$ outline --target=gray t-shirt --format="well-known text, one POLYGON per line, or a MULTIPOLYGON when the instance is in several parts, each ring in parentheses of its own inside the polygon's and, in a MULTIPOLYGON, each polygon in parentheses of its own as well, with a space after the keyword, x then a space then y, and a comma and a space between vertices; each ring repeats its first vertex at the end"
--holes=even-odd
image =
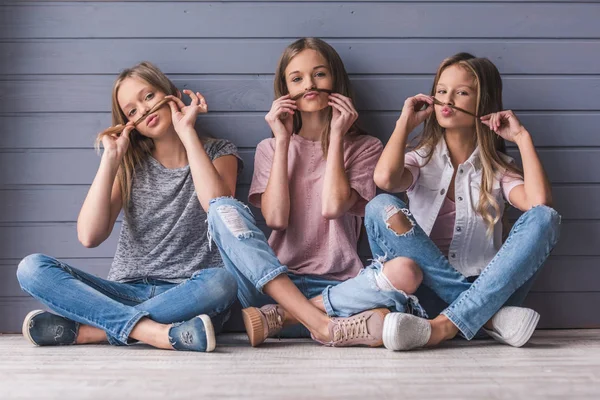
MULTIPOLYGON (((179 169, 169 169, 163 166, 153 157, 148 157, 136 170, 132 185, 130 202, 128 212, 124 216, 117 250, 108 276, 109 280, 125 282, 145 278, 149 278, 178 283, 192 276, 196 271, 207 268, 223 266, 223 263, 216 244, 209 248, 209 241, 207 237, 207 215, 201 206, 196 194, 189 165, 179 169)), ((243 165, 236 148, 230 141, 218 139, 204 139, 204 147, 211 160, 228 155, 235 155, 238 159, 238 173, 243 165)))

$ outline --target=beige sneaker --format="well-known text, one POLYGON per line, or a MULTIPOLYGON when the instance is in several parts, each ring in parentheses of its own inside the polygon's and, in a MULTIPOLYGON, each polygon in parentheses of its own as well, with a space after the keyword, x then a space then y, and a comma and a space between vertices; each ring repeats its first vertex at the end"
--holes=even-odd
POLYGON ((375 347, 379 347, 383 345, 382 333, 385 316, 391 312, 387 309, 381 308, 366 311, 347 318, 332 318, 329 324, 329 330, 332 340, 326 343, 320 342, 325 345, 335 347, 364 346, 375 347))
POLYGON ((255 347, 264 342, 268 337, 272 337, 279 333, 283 327, 284 311, 280 306, 271 303, 260 308, 250 307, 242 310, 243 321, 252 346, 255 347))

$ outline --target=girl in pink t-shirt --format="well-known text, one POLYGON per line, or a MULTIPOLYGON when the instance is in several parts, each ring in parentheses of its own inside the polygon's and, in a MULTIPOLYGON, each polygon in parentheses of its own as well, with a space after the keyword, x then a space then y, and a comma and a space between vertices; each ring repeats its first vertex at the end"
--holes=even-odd
POLYGON ((275 78, 275 101, 265 118, 273 133, 273 138, 266 139, 257 146, 254 175, 249 196, 250 203, 261 208, 267 224, 273 230, 269 242, 281 264, 245 245, 251 241, 262 247, 257 239, 258 231, 243 235, 243 239, 230 246, 222 246, 222 252, 238 252, 239 256, 226 265, 238 279, 238 296, 243 306, 244 322, 253 347, 275 334, 302 335, 297 329, 281 329, 302 322, 319 342, 335 346, 361 345, 382 346, 383 319, 390 309, 424 315, 421 308, 410 296, 420 284, 420 270, 411 261, 399 259, 388 262, 383 273, 383 263, 376 261, 365 269, 356 251, 366 203, 375 196, 374 169, 383 147, 379 140, 362 132, 355 123, 358 116, 351 94, 349 79, 339 55, 332 47, 320 39, 303 38, 287 47, 280 59, 275 78), (245 246, 245 258, 240 246, 245 246), (305 305, 308 297, 310 308, 305 305))

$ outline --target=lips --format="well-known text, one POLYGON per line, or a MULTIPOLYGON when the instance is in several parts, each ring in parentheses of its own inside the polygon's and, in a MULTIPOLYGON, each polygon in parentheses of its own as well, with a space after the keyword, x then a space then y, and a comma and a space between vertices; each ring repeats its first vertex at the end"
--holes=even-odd
POLYGON ((445 117, 450 117, 454 112, 450 107, 446 106, 444 106, 441 111, 442 115, 445 117))
POLYGON ((146 125, 149 127, 156 125, 156 124, 158 121, 158 116, 155 114, 148 117, 147 117, 146 121, 146 125))
POLYGON ((317 97, 319 94, 319 92, 315 91, 309 91, 302 97, 306 99, 311 99, 317 97))

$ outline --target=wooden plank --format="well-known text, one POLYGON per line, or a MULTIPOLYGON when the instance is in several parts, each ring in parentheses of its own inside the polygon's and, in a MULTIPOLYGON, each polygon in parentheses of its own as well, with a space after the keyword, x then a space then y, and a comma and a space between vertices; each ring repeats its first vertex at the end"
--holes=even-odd
MULTIPOLYGON (((102 75, 66 76, 61 75, 45 76, 16 76, 0 82, 0 112, 8 113, 59 112, 109 112, 111 88, 115 77, 102 75)), ((596 92, 600 84, 600 76, 509 76, 504 78, 504 104, 507 109, 536 111, 541 110, 600 110, 600 98, 596 92)), ((246 76, 242 75, 214 76, 180 76, 173 77, 173 81, 180 89, 191 88, 201 91, 205 95, 211 111, 268 111, 273 100, 272 76, 246 76)), ((416 94, 429 92, 432 82, 432 76, 374 76, 354 75, 352 81, 357 100, 356 105, 359 110, 380 111, 399 111, 406 98, 416 94)))
POLYGON ((317 7, 309 3, 277 3, 265 2, 232 4, 222 3, 148 3, 141 7, 135 3, 65 3, 12 6, 4 6, 6 38, 116 38, 131 37, 133 25, 136 37, 293 37, 312 36, 333 38, 364 37, 439 37, 443 38, 462 37, 483 37, 514 38, 518 37, 555 38, 559 31, 564 38, 600 38, 600 28, 596 22, 600 9, 598 4, 548 3, 525 4, 517 3, 389 3, 322 3, 317 7), (456 19, 469 14, 469 24, 462 24, 457 30, 456 19), (175 24, 169 24, 164 21, 179 21, 175 24), (289 23, 292 15, 295 23, 289 23))
MULTIPOLYGON (((0 182, 5 185, 24 184, 35 184, 39 185, 54 184, 62 185, 79 184, 91 184, 97 171, 100 159, 92 149, 71 149, 67 150, 54 149, 50 150, 26 150, 1 153, 0 164, 0 182)), ((238 179, 240 183, 250 184, 252 176, 254 150, 242 149, 239 153, 244 162, 245 167, 238 179)))
MULTIPOLYGON (((110 113, 34 113, 24 114, 0 115, 0 124, 3 128, 0 138, 0 149, 29 148, 91 148, 97 133, 111 125, 110 113)), ((600 112, 534 112, 524 111, 516 114, 532 134, 537 147, 573 147, 600 146, 600 135, 596 134, 600 119, 600 112)), ((264 119, 266 112, 211 112, 200 117, 197 128, 201 133, 215 137, 228 139, 240 147, 254 147, 262 140, 271 136, 271 132, 264 119)), ((380 111, 361 111, 359 122, 364 129, 386 143, 393 130, 400 113, 395 111, 384 112, 380 111)), ((420 126, 414 132, 420 132, 420 126)))
MULTIPOLYGON (((20 186, 0 189, 0 195, 3 205, 0 209, 0 223, 27 222, 72 222, 76 221, 81 206, 89 189, 89 185, 84 184, 80 185, 46 185, 20 186)), ((600 220, 600 185, 573 185, 561 186, 557 185, 553 189, 554 206, 561 214, 565 220, 600 220)), ((249 184, 241 184, 237 186, 236 197, 247 204, 248 201, 249 184)), ((515 219, 519 217, 521 213, 512 208, 508 217, 515 219)), ((262 218, 259 209, 257 216, 262 218)))
MULTIPOLYGON (((287 39, 132 39, 124 38, 117 41, 110 39, 26 39, 0 43, 0 54, 6 54, 12 62, 0 64, 0 74, 118 74, 122 69, 136 64, 141 60, 153 60, 167 74, 274 74, 278 59, 283 50, 293 40, 287 39), (203 57, 201 62, 196 62, 201 54, 218 56, 203 57)), ((327 39, 344 61, 347 71, 352 74, 413 74, 434 73, 440 62, 451 54, 466 52, 491 59, 503 74, 600 74, 598 59, 600 52, 600 41, 592 40, 538 39, 530 40, 456 39, 359 39, 327 39)))
MULTIPOLYGON (((90 184, 96 174, 100 159, 92 149, 32 149, 5 151, 0 153, 0 183, 7 185, 49 185, 90 184)), ((600 149, 595 148, 585 149, 564 149, 539 149, 539 155, 552 183, 579 183, 583 184, 600 183, 600 178, 595 169, 590 167, 596 165, 600 155, 600 149)), ((254 162, 254 149, 240 149, 239 153, 244 162, 244 168, 238 179, 239 184, 251 184, 254 162)), ((508 153, 518 158, 513 149, 508 153)))

